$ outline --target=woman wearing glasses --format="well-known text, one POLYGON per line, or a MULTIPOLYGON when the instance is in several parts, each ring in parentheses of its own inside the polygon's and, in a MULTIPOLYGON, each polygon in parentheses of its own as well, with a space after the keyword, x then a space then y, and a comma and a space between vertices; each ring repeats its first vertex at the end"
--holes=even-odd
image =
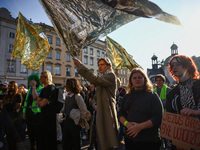
POLYGON ((42 150, 48 150, 52 149, 55 150, 57 149, 57 145, 56 126, 56 109, 57 95, 57 91, 55 86, 52 82, 52 76, 50 72, 46 70, 47 71, 42 72, 40 78, 40 80, 44 87, 41 92, 38 98, 37 97, 36 105, 40 106, 41 108, 41 129, 39 129, 41 132, 41 136, 42 150))

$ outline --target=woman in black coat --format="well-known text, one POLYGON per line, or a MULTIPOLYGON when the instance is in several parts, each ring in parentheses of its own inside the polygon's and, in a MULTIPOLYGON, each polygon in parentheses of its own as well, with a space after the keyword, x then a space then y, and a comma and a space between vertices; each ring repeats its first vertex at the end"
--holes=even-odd
POLYGON ((159 150, 161 142, 160 141, 159 129, 161 124, 162 119, 163 109, 161 101, 157 94, 152 91, 152 86, 150 81, 141 68, 135 68, 131 73, 129 79, 129 83, 127 87, 127 93, 123 98, 121 108, 119 114, 119 118, 120 122, 124 125, 126 129, 125 138, 125 146, 127 150, 138 149, 143 150, 150 149, 159 150))

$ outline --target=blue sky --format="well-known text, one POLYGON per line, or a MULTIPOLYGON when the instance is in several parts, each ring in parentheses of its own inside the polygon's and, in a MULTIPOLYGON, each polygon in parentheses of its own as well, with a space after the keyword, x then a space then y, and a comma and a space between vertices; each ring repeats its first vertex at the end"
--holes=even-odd
MULTIPOLYGON (((132 55, 135 61, 139 64, 146 70, 147 68, 151 68, 151 57, 155 54, 160 61, 168 57, 171 53, 170 47, 173 43, 177 44, 178 48, 179 54, 183 54, 189 56, 200 56, 200 8, 200 0, 153 0, 151 1, 155 3, 164 11, 178 17, 183 26, 183 27, 159 21, 153 18, 149 19, 143 18, 136 19, 136 20, 125 25, 108 35, 110 37, 117 42, 126 49, 128 53, 132 55)), ((19 10, 27 19, 31 18, 34 23, 42 22, 51 25, 50 21, 48 18, 38 0, 0 0, 0 7, 4 7, 8 9, 11 13, 14 18, 18 16, 19 10)))

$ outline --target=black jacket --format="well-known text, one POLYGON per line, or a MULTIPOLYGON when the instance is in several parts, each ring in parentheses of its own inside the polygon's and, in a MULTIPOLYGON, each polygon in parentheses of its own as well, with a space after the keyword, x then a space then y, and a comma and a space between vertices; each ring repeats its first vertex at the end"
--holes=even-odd
MULTIPOLYGON (((179 84, 176 86, 167 94, 166 107, 167 112, 176 113, 176 114, 180 114, 180 110, 183 109, 180 101, 180 91, 179 84)), ((200 102, 199 99, 200 101, 200 80, 194 80, 192 89, 194 98, 195 104, 197 107, 197 109, 200 102)))

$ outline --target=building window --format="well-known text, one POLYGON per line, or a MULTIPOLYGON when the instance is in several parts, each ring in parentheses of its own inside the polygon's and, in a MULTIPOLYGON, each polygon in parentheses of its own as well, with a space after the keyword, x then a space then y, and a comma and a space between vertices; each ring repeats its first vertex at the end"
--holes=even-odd
POLYGON ((60 39, 56 38, 56 45, 59 46, 60 46, 60 39))
POLYGON ((102 58, 106 57, 105 56, 104 52, 102 52, 102 58))
POLYGON ((9 50, 7 50, 11 53, 12 53, 14 45, 13 47, 13 44, 9 44, 9 50))
POLYGON ((79 57, 77 56, 74 57, 77 59, 79 59, 79 57))
POLYGON ((86 53, 87 55, 88 51, 87 48, 84 48, 84 53, 86 53))
POLYGON ((9 38, 13 38, 14 40, 15 36, 15 33, 11 32, 9 34, 9 38))
POLYGON ((52 73, 52 66, 47 65, 46 69, 50 72, 52 73))
POLYGON ((20 72, 25 73, 27 72, 27 67, 25 65, 21 64, 21 68, 20 72))
POLYGON ((68 62, 72 61, 70 59, 70 54, 67 54, 66 57, 67 57, 66 60, 68 62))
POLYGON ((55 69, 55 75, 60 75, 60 66, 56 66, 55 69))
POLYGON ((52 37, 48 37, 48 41, 50 45, 51 44, 54 43, 52 41, 52 37))
POLYGON ((124 74, 126 74, 126 70, 124 68, 123 72, 124 70, 124 74))
POLYGON ((86 57, 84 57, 84 64, 88 64, 88 58, 86 57))
POLYGON ((93 55, 93 50, 94 49, 90 48, 90 55, 93 55))
POLYGON ((79 77, 79 75, 76 67, 75 72, 75 77, 79 77))
POLYGON ((57 51, 56 54, 56 59, 59 60, 60 60, 60 52, 57 51))
POLYGON ((47 56, 47 58, 52 58, 52 51, 50 51, 50 52, 47 56))
POLYGON ((90 65, 91 65, 95 64, 93 62, 93 58, 90 58, 90 65))
POLYGON ((97 57, 100 57, 100 51, 97 50, 97 57))
POLYGON ((71 69, 70 68, 66 68, 66 76, 71 76, 71 69))
POLYGON ((11 65, 10 62, 8 62, 8 67, 10 67, 9 70, 9 72, 14 72, 15 70, 15 66, 14 62, 11 62, 11 65))

